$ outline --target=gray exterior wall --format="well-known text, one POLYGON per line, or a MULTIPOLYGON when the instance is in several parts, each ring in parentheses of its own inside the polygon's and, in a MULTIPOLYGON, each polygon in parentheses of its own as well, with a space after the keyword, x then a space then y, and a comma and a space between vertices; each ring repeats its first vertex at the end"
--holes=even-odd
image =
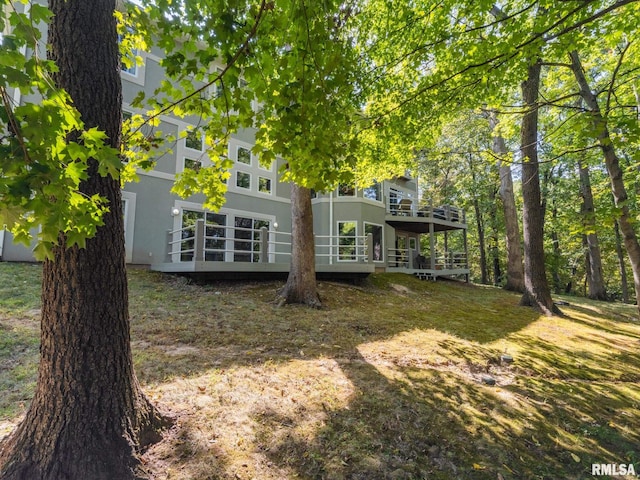
MULTIPOLYGON (((139 182, 127 184, 123 191, 127 262, 137 264, 164 263, 180 256, 170 255, 169 239, 180 239, 178 230, 182 227, 182 211, 187 210, 203 211, 204 196, 198 195, 184 200, 170 192, 176 174, 183 170, 185 158, 201 161, 205 166, 208 161, 205 153, 187 147, 184 139, 180 139, 165 153, 158 156, 154 169, 149 172, 139 172, 139 182)), ((280 158, 270 169, 259 165, 259 159, 251 154, 251 164, 245 164, 237 161, 238 148, 251 149, 254 143, 255 129, 243 129, 230 138, 228 156, 235 161, 228 183, 226 202, 219 213, 227 215, 227 227, 233 227, 234 217, 243 216, 269 221, 271 229, 287 233, 291 232, 290 196, 291 185, 279 181, 279 170, 285 162, 280 158), (271 191, 267 193, 260 191, 260 181, 270 181, 271 191), (250 188, 240 187, 239 172, 245 182, 250 177, 250 188)), ((385 211, 393 188, 417 200, 417 185, 414 179, 407 178, 382 183, 379 201, 364 198, 362 190, 357 190, 355 197, 340 197, 337 192, 319 195, 313 202, 314 228, 320 245, 329 241, 319 237, 337 236, 341 222, 356 222, 356 236, 364 237, 367 225, 379 226, 382 232, 381 258, 375 265, 382 267, 387 265, 389 249, 395 248, 395 229, 385 223, 385 211)), ((145 64, 137 66, 135 73, 122 72, 124 112, 145 114, 130 106, 141 89, 149 97, 164 78, 158 51, 154 50, 151 54, 141 53, 145 64)), ((9 233, 0 230, 1 259, 9 261, 33 261, 31 248, 13 244, 9 233)), ((201 119, 194 117, 183 119, 163 116, 157 129, 176 138, 191 126, 199 123, 201 119)), ((272 241, 285 242, 289 240, 285 234, 272 233, 272 241)), ((337 260, 320 255, 318 263, 329 263, 337 260)), ((272 255, 276 262, 289 262, 288 257, 272 255)), ((288 250, 286 246, 275 245, 272 253, 288 250)))

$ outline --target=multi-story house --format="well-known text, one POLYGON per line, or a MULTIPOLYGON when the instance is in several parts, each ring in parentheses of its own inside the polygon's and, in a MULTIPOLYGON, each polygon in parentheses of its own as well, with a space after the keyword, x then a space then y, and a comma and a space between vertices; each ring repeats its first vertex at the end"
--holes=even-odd
MULTIPOLYGON (((287 273, 291 252, 290 184, 280 181, 277 164, 265 169, 251 152, 254 140, 253 131, 245 129, 232 136, 228 143, 228 156, 233 162, 224 206, 217 213, 203 209, 204 196, 183 199, 170 192, 176 174, 187 168, 199 168, 208 162, 202 139, 188 132, 198 120, 163 116, 159 129, 178 139, 169 152, 158 156, 154 169, 139 172, 140 181, 124 186, 122 207, 125 225, 126 259, 128 263, 149 265, 153 269, 168 272, 193 273, 198 272, 221 276, 248 274, 287 273)), ((316 239, 316 268, 319 273, 330 275, 361 275, 377 271, 397 271, 417 274, 423 278, 435 278, 439 276, 469 276, 465 251, 454 253, 447 251, 447 236, 453 232, 463 236, 466 251, 466 221, 464 213, 456 207, 424 205, 420 202, 417 179, 407 175, 363 189, 342 185, 334 191, 315 195, 312 201, 316 239), (446 237, 444 242, 435 242, 438 235, 446 237)), ((129 104, 142 88, 149 96, 164 77, 159 52, 138 52, 144 62, 131 68, 123 68, 122 77, 125 115, 138 112, 129 104)), ((0 258, 4 261, 33 261, 31 249, 13 243, 10 233, 0 229, 0 258)), ((19 92, 14 92, 14 101, 21 101, 19 92)))

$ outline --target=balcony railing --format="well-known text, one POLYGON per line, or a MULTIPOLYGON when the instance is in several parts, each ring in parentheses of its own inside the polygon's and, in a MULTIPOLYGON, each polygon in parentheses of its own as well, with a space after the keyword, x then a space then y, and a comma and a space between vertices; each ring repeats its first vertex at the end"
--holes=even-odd
POLYGON ((388 266, 397 268, 439 270, 459 270, 468 268, 467 257, 466 252, 448 251, 443 252, 439 251, 435 251, 433 266, 430 257, 418 253, 414 250, 408 249, 389 248, 387 252, 388 266))
POLYGON ((387 204, 387 212, 392 215, 397 216, 403 216, 429 218, 447 221, 457 223, 466 223, 466 219, 465 212, 461 208, 449 205, 434 206, 430 204, 416 204, 411 198, 401 198, 394 202, 391 198, 387 204))

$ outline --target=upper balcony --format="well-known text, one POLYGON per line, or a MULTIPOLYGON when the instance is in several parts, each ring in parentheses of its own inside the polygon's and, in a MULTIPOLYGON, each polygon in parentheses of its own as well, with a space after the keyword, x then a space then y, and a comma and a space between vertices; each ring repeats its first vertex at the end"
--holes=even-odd
POLYGON ((463 230, 467 228, 465 212, 461 208, 449 205, 445 205, 435 206, 431 204, 423 203, 416 203, 412 198, 396 198, 390 197, 387 202, 385 219, 387 223, 395 228, 400 230, 418 233, 425 233, 452 230, 463 230))

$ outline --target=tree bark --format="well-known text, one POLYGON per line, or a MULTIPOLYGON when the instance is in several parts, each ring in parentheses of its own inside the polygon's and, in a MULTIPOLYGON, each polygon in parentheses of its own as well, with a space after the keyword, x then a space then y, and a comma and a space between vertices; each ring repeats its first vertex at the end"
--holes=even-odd
POLYGON ((596 231, 595 206, 591 186, 588 166, 579 161, 578 163, 582 204, 583 225, 585 230, 585 241, 587 261, 586 262, 587 269, 586 273, 588 289, 588 297, 593 299, 602 300, 607 299, 598 237, 596 231))
MULTIPOLYGON (((586 104, 592 120, 599 144, 603 154, 616 207, 619 211, 618 223, 632 268, 636 297, 640 291, 640 246, 633 225, 633 220, 627 203, 628 197, 624 183, 622 170, 609 133, 607 120, 601 112, 596 96, 591 90, 583 70, 578 52, 574 50, 570 54, 572 69, 580 90, 580 94, 586 104)), ((637 302, 639 310, 640 316, 640 302, 637 302)))
MULTIPOLYGON (((504 212, 506 236, 507 266, 505 290, 524 293, 524 276, 522 252, 520 233, 518 221, 518 213, 515 202, 512 174, 510 166, 507 162, 499 161, 500 188, 499 193, 502 203, 504 212)), ((493 150, 499 157, 504 157, 508 152, 504 139, 500 135, 493 136, 493 150)), ((493 131, 498 123, 497 116, 495 112, 490 112, 489 119, 491 128, 493 131)))
MULTIPOLYGON (((159 438, 157 431, 164 421, 143 394, 134 373, 130 345, 127 286, 124 257, 124 232, 119 179, 98 176, 96 161, 91 161, 88 180, 82 183, 81 190, 88 195, 98 194, 108 198, 111 207, 95 237, 87 241, 86 248, 55 248, 53 260, 44 262, 43 273, 40 363, 34 397, 23 421, 2 444, 0 452, 0 479, 78 480, 83 479, 101 480, 142 478, 143 473, 138 456, 140 448, 159 438)), ((49 31, 50 55, 60 69, 54 81, 69 92, 87 128, 97 126, 106 132, 113 147, 120 145, 121 87, 119 75, 119 57, 114 16, 115 0, 51 0, 50 7, 54 14, 49 31)))
POLYGON ((478 198, 474 196, 473 203, 476 219, 476 223, 478 232, 478 236, 480 259, 481 279, 481 283, 485 285, 489 283, 488 276, 488 270, 485 240, 485 231, 483 223, 483 220, 478 198))
POLYGON ((614 221, 615 245, 616 249, 616 253, 618 260, 621 279, 621 287, 622 299, 625 304, 630 302, 628 282, 625 262, 624 255, 622 249, 622 240, 619 227, 617 221, 614 221))
POLYGON ((548 316, 561 312, 553 303, 546 277, 543 240, 544 228, 544 216, 542 210, 537 149, 538 119, 538 98, 541 68, 541 62, 537 61, 528 67, 528 77, 521 85, 523 100, 527 110, 522 120, 521 131, 521 154, 523 163, 522 172, 524 254, 524 281, 525 291, 521 300, 521 305, 532 306, 548 316))
POLYGON ((307 188, 292 184, 291 199, 292 225, 292 239, 291 266, 287 282, 279 294, 281 304, 288 303, 298 303, 307 305, 314 308, 320 308, 322 304, 317 289, 315 266, 315 248, 313 226, 313 220, 311 200, 311 191, 307 188))

